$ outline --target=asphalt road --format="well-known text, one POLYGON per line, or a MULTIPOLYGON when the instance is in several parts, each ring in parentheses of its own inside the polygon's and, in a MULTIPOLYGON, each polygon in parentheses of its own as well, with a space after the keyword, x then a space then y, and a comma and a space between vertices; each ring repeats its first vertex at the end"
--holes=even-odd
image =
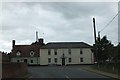
POLYGON ((95 80, 100 79, 105 80, 109 78, 95 73, 84 70, 80 67, 76 66, 78 67, 72 66, 44 66, 40 67, 42 66, 38 66, 34 67, 36 66, 30 66, 32 67, 28 67, 28 69, 29 73, 33 76, 30 77, 35 78, 64 78, 70 80, 73 78, 77 78, 80 79, 81 78, 83 80, 82 78, 86 78, 88 80, 89 79, 93 80, 94 79, 95 80))

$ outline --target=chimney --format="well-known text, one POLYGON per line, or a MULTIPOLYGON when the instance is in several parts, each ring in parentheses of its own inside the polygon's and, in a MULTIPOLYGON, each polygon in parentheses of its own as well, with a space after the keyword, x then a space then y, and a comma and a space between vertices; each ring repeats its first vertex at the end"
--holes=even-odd
POLYGON ((43 38, 40 38, 39 41, 40 44, 44 44, 44 42, 43 38))
POLYGON ((12 48, 14 48, 15 44, 15 40, 12 40, 12 48))

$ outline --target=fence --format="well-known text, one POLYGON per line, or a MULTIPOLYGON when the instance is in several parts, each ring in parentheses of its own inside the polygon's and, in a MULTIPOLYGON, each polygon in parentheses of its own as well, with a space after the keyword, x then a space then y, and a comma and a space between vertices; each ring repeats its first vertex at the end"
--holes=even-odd
POLYGON ((14 78, 22 76, 26 74, 27 74, 28 70, 27 69, 27 64, 25 63, 14 63, 8 62, 10 63, 2 63, 2 76, 3 80, 5 78, 14 78))
POLYGON ((97 70, 102 70, 103 71, 117 74, 120 74, 119 69, 118 69, 120 66, 120 64, 116 63, 105 63, 96 65, 95 64, 95 68, 99 69, 97 70))

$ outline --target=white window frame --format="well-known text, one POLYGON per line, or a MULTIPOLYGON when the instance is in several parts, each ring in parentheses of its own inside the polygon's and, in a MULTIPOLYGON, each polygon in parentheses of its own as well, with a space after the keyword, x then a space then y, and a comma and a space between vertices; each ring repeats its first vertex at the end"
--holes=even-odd
POLYGON ((48 55, 51 55, 51 49, 48 49, 48 55))
POLYGON ((72 57, 68 58, 68 62, 71 63, 72 62, 72 58, 70 58, 72 57))
POLYGON ((54 58, 54 62, 57 63, 58 62, 58 58, 54 58))
POLYGON ((80 62, 84 62, 84 58, 82 57, 80 57, 80 62))
POLYGON ((83 49, 80 49, 80 55, 84 54, 83 53, 83 49))
POLYGON ((33 63, 33 60, 30 60, 30 63, 33 63))
POLYGON ((71 49, 68 49, 68 54, 71 55, 71 49))
POLYGON ((35 51, 31 51, 30 53, 30 57, 31 55, 33 57, 35 53, 33 52, 35 51))
POLYGON ((20 56, 21 55, 20 51, 17 51, 16 56, 20 56))
POLYGON ((58 52, 57 54, 57 49, 54 49, 54 55, 57 56, 58 52))
POLYGON ((48 58, 48 63, 51 63, 51 58, 48 58))
POLYGON ((20 61, 21 60, 17 60, 18 64, 20 61))

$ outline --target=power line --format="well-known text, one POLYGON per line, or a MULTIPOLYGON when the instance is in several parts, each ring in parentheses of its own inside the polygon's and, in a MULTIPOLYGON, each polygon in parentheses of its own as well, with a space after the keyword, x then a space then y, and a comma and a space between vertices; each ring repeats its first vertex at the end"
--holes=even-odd
POLYGON ((109 23, 113 23, 112 22, 118 15, 120 11, 111 19, 111 21, 107 24, 106 25, 102 30, 101 28, 100 32, 101 32, 107 27, 109 27, 107 26, 111 24, 109 23))

